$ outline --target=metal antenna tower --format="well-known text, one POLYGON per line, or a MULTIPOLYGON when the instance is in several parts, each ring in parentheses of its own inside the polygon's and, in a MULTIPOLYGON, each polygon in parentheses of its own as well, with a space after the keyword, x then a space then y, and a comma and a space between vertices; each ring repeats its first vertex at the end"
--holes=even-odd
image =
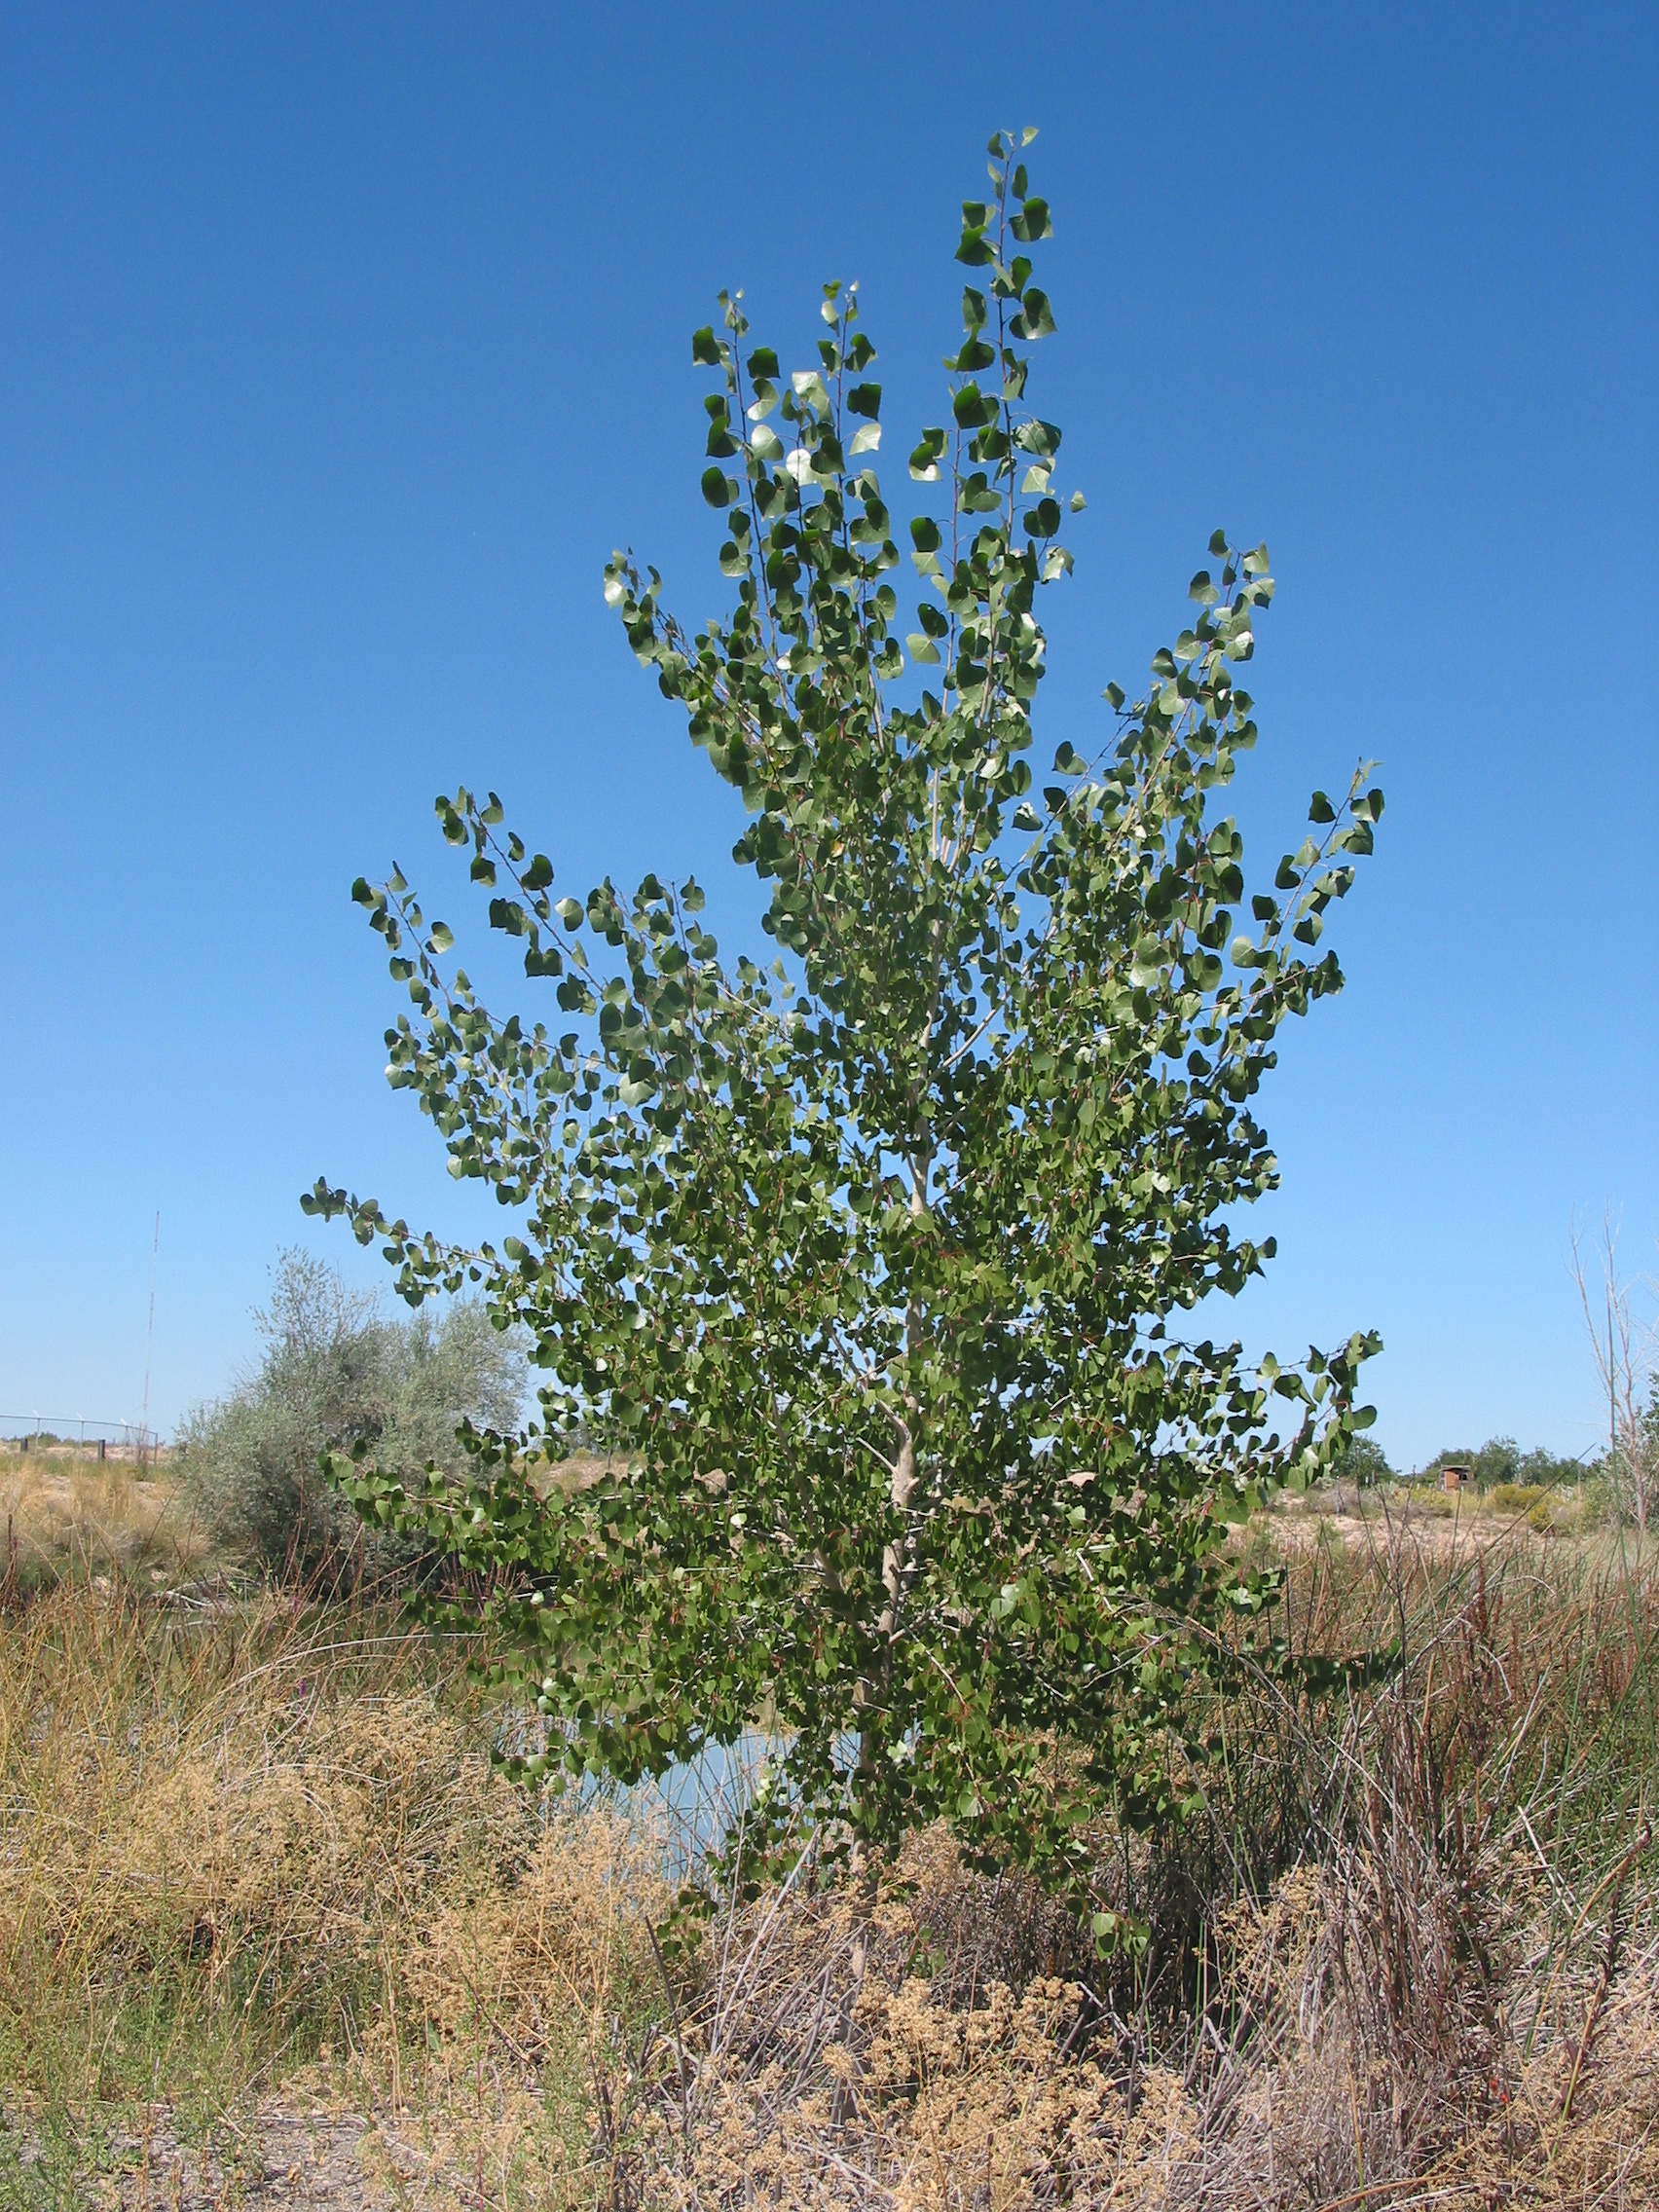
POLYGON ((152 1359, 157 1265, 159 1250, 159 1229, 160 1215, 158 1209, 155 1219, 152 1254, 152 1278, 150 1292, 146 1349, 146 1364, 140 1430, 139 1452, 147 1455, 149 1447, 147 1414, 152 1359))

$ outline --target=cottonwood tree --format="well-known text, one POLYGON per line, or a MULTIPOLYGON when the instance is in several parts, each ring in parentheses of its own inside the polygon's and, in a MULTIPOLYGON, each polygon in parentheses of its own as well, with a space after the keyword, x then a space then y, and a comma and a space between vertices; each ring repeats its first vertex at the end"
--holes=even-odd
POLYGON ((855 287, 825 286, 816 361, 787 377, 730 296, 692 352, 712 374, 704 498, 722 515, 730 613, 691 636, 665 608, 659 575, 617 553, 604 587, 635 651, 751 814, 733 856, 767 885, 774 963, 720 957, 694 882, 555 898, 552 866, 466 790, 436 802, 443 830, 562 1014, 492 1016, 403 877, 354 888, 413 1002, 388 1034, 391 1084, 412 1090, 446 1141, 452 1174, 492 1184, 514 1234, 461 1249, 320 1182, 306 1203, 380 1239, 409 1300, 476 1278, 501 1323, 526 1328, 544 1375, 542 1429, 474 1439, 473 1480, 413 1493, 365 1464, 338 1472, 366 1512, 423 1526, 484 1574, 567 1762, 635 1778, 760 1724, 781 1746, 776 1799, 879 1839, 942 1816, 984 1857, 1076 1881, 1099 1812, 1149 1820, 1189 1785, 1186 1693, 1227 1612, 1261 1601, 1218 1540, 1272 1485, 1314 1477, 1369 1415, 1351 1402, 1367 1338, 1287 1368, 1180 1326, 1212 1293, 1237 1293, 1272 1252, 1232 1226, 1277 1173, 1252 1105, 1282 1021, 1342 987, 1338 961, 1316 943, 1382 808, 1363 769, 1248 906, 1239 830, 1217 804, 1258 731, 1239 675, 1273 592, 1265 547, 1240 554, 1217 534, 1183 626, 1132 704, 1115 684, 1097 756, 1061 742, 1043 789, 1029 766, 1045 652, 1039 595, 1066 575, 1057 428, 1026 404, 1031 351, 1055 326, 1031 260, 1051 226, 1011 135, 996 136, 990 199, 966 204, 957 258, 970 272, 945 420, 913 446, 915 615, 901 621, 903 563, 876 470, 882 398, 855 287), (565 1495, 543 1467, 577 1423, 611 1456, 604 1480, 565 1495))

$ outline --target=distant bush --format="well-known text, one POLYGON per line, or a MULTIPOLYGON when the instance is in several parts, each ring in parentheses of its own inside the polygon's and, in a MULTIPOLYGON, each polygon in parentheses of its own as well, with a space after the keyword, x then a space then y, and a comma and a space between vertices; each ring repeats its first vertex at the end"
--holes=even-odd
POLYGON ((1543 1486, 1524 1485, 1504 1482, 1493 1485, 1491 1493, 1491 1503, 1498 1511, 1524 1511, 1545 1495, 1543 1486))
MULTIPOLYGON (((318 1468, 319 1454, 368 1441, 381 1466, 414 1478, 431 1461, 455 1473, 463 1456, 456 1435, 462 1419, 498 1430, 516 1427, 526 1383, 525 1352, 514 1337, 498 1332, 480 1304, 457 1300, 436 1322, 424 1309, 408 1322, 385 1320, 373 1296, 350 1289, 338 1272, 295 1249, 277 1260, 269 1306, 255 1315, 266 1346, 259 1365, 229 1396, 192 1412, 180 1431, 185 1496, 217 1537, 267 1567, 310 1570, 363 1539, 350 1507, 325 1487, 318 1468)), ((390 1565, 385 1538, 369 1543, 390 1565)))
POLYGON ((1523 1456, 1517 1464, 1514 1479, 1523 1484, 1548 1488, 1581 1481, 1586 1471, 1584 1463, 1580 1459, 1557 1456, 1538 1447, 1523 1456))
POLYGON ((1583 1531, 1617 1528, 1623 1516, 1619 1484, 1611 1477, 1604 1455, 1588 1473, 1581 1489, 1578 1525, 1583 1531))

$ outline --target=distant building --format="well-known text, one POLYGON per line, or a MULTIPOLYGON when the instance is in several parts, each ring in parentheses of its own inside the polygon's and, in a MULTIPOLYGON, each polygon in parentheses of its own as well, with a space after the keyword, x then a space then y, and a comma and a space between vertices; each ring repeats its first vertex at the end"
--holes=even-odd
POLYGON ((1467 1465, 1451 1464, 1444 1467, 1444 1487, 1447 1492, 1454 1493, 1465 1485, 1469 1478, 1470 1470, 1467 1465))

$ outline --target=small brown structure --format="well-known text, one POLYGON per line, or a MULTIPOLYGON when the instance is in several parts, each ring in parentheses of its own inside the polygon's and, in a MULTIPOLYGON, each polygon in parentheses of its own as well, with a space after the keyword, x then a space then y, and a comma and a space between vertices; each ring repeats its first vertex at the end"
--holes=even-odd
POLYGON ((1444 1487, 1447 1493, 1454 1493, 1459 1490, 1467 1481, 1470 1469, 1466 1466, 1454 1464, 1444 1467, 1444 1487))

